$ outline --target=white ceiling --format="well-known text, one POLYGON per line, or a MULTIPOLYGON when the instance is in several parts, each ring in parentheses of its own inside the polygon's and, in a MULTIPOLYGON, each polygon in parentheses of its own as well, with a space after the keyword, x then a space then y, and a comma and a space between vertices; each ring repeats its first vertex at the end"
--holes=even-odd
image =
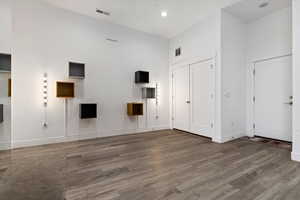
POLYGON ((293 0, 243 0, 231 6, 226 8, 225 10, 237 17, 241 18, 243 21, 248 22, 258 19, 271 13, 277 10, 291 6, 292 2, 291 1, 293 0), (270 3, 269 4, 268 6, 263 8, 259 8, 259 5, 266 2, 270 3))
MULTIPOLYGON (((126 26, 134 29, 153 34, 160 35, 164 37, 170 38, 182 32, 205 17, 211 14, 220 8, 230 5, 240 0, 44 0, 56 6, 70 10, 85 15, 100 19, 108 20, 110 22, 126 26), (111 16, 101 16, 95 12, 97 8, 102 9, 111 13, 111 16), (168 11, 168 17, 164 18, 161 17, 161 13, 162 9, 168 11)), ((246 0, 251 2, 252 0, 246 0)))

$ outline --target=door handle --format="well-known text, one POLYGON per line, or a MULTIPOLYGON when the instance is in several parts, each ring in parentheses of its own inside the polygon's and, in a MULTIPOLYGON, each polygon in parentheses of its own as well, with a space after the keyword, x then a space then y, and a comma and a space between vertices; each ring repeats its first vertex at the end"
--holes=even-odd
POLYGON ((293 103, 294 102, 285 102, 287 103, 283 103, 286 104, 291 105, 292 107, 293 103))
POLYGON ((190 101, 186 101, 187 104, 190 104, 192 102, 190 101))

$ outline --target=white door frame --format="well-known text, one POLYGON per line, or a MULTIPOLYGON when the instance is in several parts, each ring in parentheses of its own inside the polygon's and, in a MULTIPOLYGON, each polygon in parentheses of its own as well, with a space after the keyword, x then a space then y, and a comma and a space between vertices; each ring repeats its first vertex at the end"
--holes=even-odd
POLYGON ((210 72, 211 78, 210 76, 210 81, 212 81, 213 88, 210 92, 211 100, 212 98, 211 117, 211 130, 212 138, 213 142, 216 136, 216 102, 217 104, 216 97, 216 58, 212 57, 211 58, 201 59, 200 58, 189 62, 187 61, 183 63, 179 63, 172 66, 171 75, 171 120, 171 124, 172 130, 174 127, 174 93, 173 95, 174 88, 173 75, 175 70, 176 70, 183 67, 189 66, 189 67, 194 64, 208 62, 210 61, 212 64, 211 68, 212 72, 211 74, 210 72))
MULTIPOLYGON (((251 108, 249 111, 250 123, 251 127, 252 127, 250 132, 248 135, 248 136, 253 137, 255 136, 255 67, 257 63, 259 63, 276 59, 278 59, 286 57, 290 57, 294 56, 290 53, 291 54, 285 54, 283 55, 266 58, 253 61, 251 63, 250 68, 251 66, 250 74, 251 80, 250 89, 251 107, 251 108)), ((292 131, 293 129, 293 122, 292 124, 292 131)), ((293 120, 292 118, 291 120, 293 120)))

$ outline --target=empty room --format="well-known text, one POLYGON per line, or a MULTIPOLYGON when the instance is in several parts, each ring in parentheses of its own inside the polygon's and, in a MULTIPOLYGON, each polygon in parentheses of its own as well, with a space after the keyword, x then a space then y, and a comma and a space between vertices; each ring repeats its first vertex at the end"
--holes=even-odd
POLYGON ((0 0, 0 200, 300 200, 300 0, 85 0, 0 0))

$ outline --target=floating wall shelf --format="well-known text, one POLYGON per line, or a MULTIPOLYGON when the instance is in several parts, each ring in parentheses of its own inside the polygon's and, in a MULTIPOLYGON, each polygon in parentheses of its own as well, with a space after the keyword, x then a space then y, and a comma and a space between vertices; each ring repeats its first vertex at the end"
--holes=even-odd
POLYGON ((135 83, 140 84, 149 83, 149 72, 143 71, 138 71, 136 72, 135 73, 135 83))
POLYGON ((60 98, 73 98, 75 97, 74 92, 74 83, 72 82, 57 82, 57 97, 60 98))
POLYGON ((4 111, 3 106, 4 108, 3 104, 0 104, 0 123, 4 122, 3 121, 3 113, 4 111))
POLYGON ((84 79, 85 77, 85 64, 81 63, 69 62, 69 77, 71 78, 84 79))
POLYGON ((8 79, 8 97, 11 97, 12 89, 12 83, 11 79, 8 79))
POLYGON ((142 98, 147 99, 152 99, 156 98, 156 89, 154 88, 142 88, 142 98))
POLYGON ((127 106, 127 114, 130 116, 136 116, 143 115, 143 104, 141 103, 128 103, 127 106))
POLYGON ((88 104, 80 104, 80 118, 83 119, 90 119, 97 118, 97 104, 93 104, 92 103, 88 104))
POLYGON ((0 54, 0 72, 11 72, 11 55, 7 54, 0 54))

